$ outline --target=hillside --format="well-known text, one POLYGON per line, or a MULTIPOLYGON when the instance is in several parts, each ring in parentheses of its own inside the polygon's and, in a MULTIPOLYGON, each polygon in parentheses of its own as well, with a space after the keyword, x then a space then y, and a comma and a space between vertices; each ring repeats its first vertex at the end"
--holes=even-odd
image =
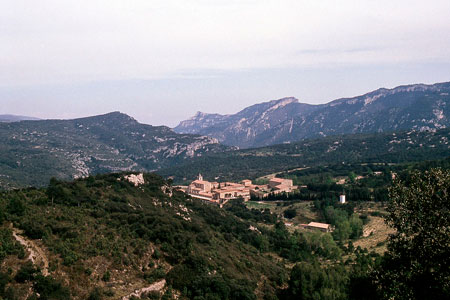
MULTIPOLYGON (((333 209, 342 219, 329 219, 340 227, 341 222, 350 220, 355 229, 342 235, 314 232, 289 232, 282 222, 268 210, 249 210, 241 201, 231 201, 224 209, 189 198, 172 188, 168 182, 153 174, 122 173, 93 176, 67 183, 53 179, 47 189, 32 188, 0 193, 0 297, 8 299, 131 299, 144 293, 153 299, 291 299, 295 290, 288 278, 293 264, 300 262, 309 267, 310 271, 334 279, 320 283, 324 288, 318 292, 325 295, 330 288, 339 300, 348 296, 350 274, 367 270, 374 260, 368 256, 363 264, 342 265, 341 256, 348 249, 337 244, 334 239, 344 241, 363 225, 356 214, 351 217, 341 208, 333 209)), ((366 257, 362 249, 351 249, 353 255, 366 257)))
POLYGON ((190 158, 203 155, 210 152, 223 151, 227 148, 219 144, 216 139, 187 134, 176 134, 166 126, 152 126, 139 123, 131 117, 117 112, 104 115, 71 120, 55 120, 25 121, 10 123, 0 123, 0 188, 8 188, 33 185, 40 186, 47 184, 49 180, 53 176, 64 179, 78 178, 90 174, 130 170, 142 170, 149 171, 176 165, 190 158))
POLYGON ((16 122, 26 120, 39 120, 39 118, 24 116, 7 114, 3 114, 1 115, 0 116, 0 122, 16 122))
POLYGON ((193 118, 181 122, 174 130, 179 133, 192 133, 210 136, 216 138, 223 144, 245 148, 258 147, 297 141, 306 138, 341 134, 385 132, 401 130, 432 130, 444 128, 450 125, 448 104, 450 100, 450 82, 431 85, 418 84, 398 87, 391 89, 380 89, 357 97, 338 99, 322 105, 312 105, 300 103, 294 98, 285 98, 251 106, 233 115, 206 114, 198 112, 193 118))
MULTIPOLYGON (((118 299, 125 300, 146 299, 330 299, 379 299, 385 294, 384 283, 376 280, 374 271, 391 266, 382 263, 393 257, 377 254, 353 245, 359 242, 381 253, 386 237, 374 223, 382 221, 380 212, 373 209, 373 203, 352 201, 343 206, 325 194, 313 202, 285 201, 266 207, 249 209, 241 200, 230 201, 222 208, 187 197, 157 175, 130 172, 92 176, 70 182, 64 182, 52 179, 47 189, 31 188, 0 193, 0 299, 44 299, 53 300, 84 299, 95 300, 118 299), (335 230, 331 233, 306 230, 298 222, 317 220, 331 224, 335 230), (367 238, 367 230, 377 231, 376 241, 367 238), (293 221, 296 215, 301 219, 293 221)), ((448 285, 444 279, 432 285, 437 299, 442 299, 448 285)), ((437 179, 444 181, 447 190, 450 173, 437 170, 437 179)), ((440 245, 437 250, 447 263, 449 250, 440 245)), ((441 216, 442 233, 448 228, 448 213, 441 216)), ((410 178, 409 171, 398 175, 407 182, 410 178)), ((449 204, 442 195, 443 212, 449 204)))
POLYGON ((318 166, 361 163, 400 163, 440 159, 450 157, 450 129, 442 129, 435 132, 422 131, 401 131, 393 133, 360 134, 346 135, 337 135, 323 138, 309 139, 296 143, 279 145, 213 154, 193 159, 183 165, 158 171, 162 176, 172 176, 176 182, 185 182, 194 179, 198 173, 204 174, 207 179, 212 181, 239 180, 247 178, 254 179, 267 174, 299 168, 318 166))
POLYGON ((221 209, 185 198, 184 194, 175 191, 157 175, 145 174, 138 186, 133 183, 133 175, 113 174, 98 176, 66 183, 53 180, 47 190, 29 189, 1 194, 0 201, 0 296, 5 298, 5 289, 12 288, 16 299, 26 299, 34 293, 41 293, 41 299, 74 299, 85 299, 97 293, 101 299, 122 299, 138 290, 154 290, 188 296, 215 296, 224 299, 254 299, 255 292, 274 296, 276 288, 286 275, 284 266, 264 255, 260 255, 257 245, 260 233, 248 229, 251 223, 240 219, 221 209), (29 250, 33 255, 34 266, 29 264, 29 250), (28 248, 24 250, 15 239, 28 248), (168 286, 176 290, 166 291, 168 286))

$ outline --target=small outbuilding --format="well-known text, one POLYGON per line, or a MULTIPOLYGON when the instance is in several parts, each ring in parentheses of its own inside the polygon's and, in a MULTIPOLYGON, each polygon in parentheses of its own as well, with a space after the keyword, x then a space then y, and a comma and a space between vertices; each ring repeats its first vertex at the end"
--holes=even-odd
POLYGON ((331 232, 333 231, 333 227, 329 224, 316 222, 311 222, 308 224, 303 224, 303 228, 304 227, 307 229, 315 230, 319 230, 323 232, 331 232))

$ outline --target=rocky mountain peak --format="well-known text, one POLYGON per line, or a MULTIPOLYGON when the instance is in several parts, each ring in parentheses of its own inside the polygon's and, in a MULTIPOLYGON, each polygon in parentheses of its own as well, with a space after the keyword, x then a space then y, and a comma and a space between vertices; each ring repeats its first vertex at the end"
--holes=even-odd
POLYGON ((297 98, 293 97, 287 97, 276 100, 273 100, 269 102, 270 104, 275 105, 279 107, 282 107, 292 103, 297 103, 299 102, 297 98))
POLYGON ((207 113, 204 113, 200 111, 197 111, 193 118, 197 118, 202 117, 207 115, 207 113))

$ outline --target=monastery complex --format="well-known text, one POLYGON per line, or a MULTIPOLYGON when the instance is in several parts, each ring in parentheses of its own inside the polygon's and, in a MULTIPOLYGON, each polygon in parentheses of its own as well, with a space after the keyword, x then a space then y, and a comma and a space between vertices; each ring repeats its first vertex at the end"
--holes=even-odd
POLYGON ((191 183, 186 189, 185 192, 192 197, 212 202, 221 206, 229 200, 234 199, 241 198, 247 201, 253 196, 261 199, 266 197, 270 194, 288 193, 297 189, 297 186, 293 186, 293 181, 290 179, 276 178, 272 178, 267 185, 254 185, 251 180, 243 180, 239 183, 229 182, 211 182, 204 180, 201 174, 199 174, 198 178, 191 183))

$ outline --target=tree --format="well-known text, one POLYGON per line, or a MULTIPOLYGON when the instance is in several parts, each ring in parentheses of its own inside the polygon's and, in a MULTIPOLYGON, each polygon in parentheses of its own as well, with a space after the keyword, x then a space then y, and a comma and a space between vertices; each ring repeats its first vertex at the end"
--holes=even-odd
POLYGON ((301 262, 294 266, 291 272, 289 282, 289 287, 280 294, 280 299, 293 300, 334 299, 338 300, 347 298, 345 289, 348 283, 348 275, 342 266, 336 266, 322 267, 317 262, 313 263, 301 262))
POLYGON ((284 217, 290 219, 294 218, 297 214, 296 210, 294 209, 288 209, 284 211, 284 217))
POLYGON ((381 292, 385 298, 394 299, 450 299, 450 200, 449 196, 450 180, 450 170, 433 169, 423 173, 415 172, 405 181, 396 180, 389 191, 391 200, 388 209, 390 214, 387 218, 387 222, 396 229, 396 233, 389 238, 388 249, 381 267, 375 275, 381 292))
POLYGON ((355 173, 353 171, 349 173, 348 176, 350 183, 354 183, 355 182, 357 177, 355 173))
POLYGON ((7 206, 7 210, 10 214, 14 214, 18 216, 22 216, 24 214, 25 210, 25 205, 21 199, 17 195, 13 195, 15 196, 12 196, 7 206))
POLYGON ((356 214, 352 214, 349 220, 351 231, 352 231, 350 237, 353 238, 357 238, 360 236, 361 236, 363 229, 363 223, 361 219, 356 214))

